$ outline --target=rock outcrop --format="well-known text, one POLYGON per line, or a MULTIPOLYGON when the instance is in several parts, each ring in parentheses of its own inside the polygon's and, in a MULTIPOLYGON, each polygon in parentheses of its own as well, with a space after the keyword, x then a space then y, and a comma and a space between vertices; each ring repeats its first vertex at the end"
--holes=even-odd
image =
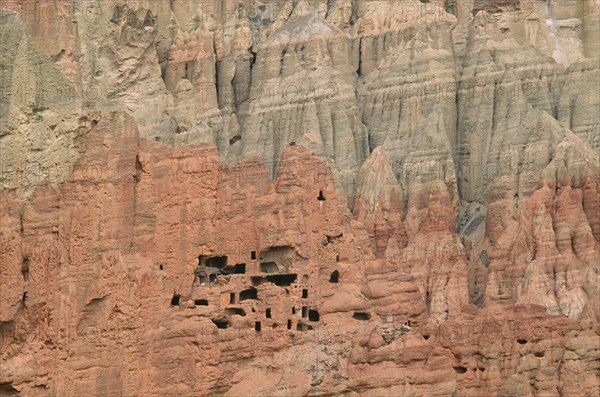
POLYGON ((50 0, 18 2, 0 1, 0 395, 43 396, 258 396, 346 395, 351 396, 594 396, 600 386, 600 161, 600 5, 597 0, 503 1, 464 0, 396 1, 389 0, 89 1, 50 0))

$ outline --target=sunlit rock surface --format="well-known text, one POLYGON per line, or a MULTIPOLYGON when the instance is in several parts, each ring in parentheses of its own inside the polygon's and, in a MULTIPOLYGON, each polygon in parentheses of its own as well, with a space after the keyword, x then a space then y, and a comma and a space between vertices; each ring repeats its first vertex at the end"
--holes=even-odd
POLYGON ((215 396, 596 396, 600 385, 600 278, 600 4, 597 0, 501 1, 270 0, 0 1, 0 396, 215 396))

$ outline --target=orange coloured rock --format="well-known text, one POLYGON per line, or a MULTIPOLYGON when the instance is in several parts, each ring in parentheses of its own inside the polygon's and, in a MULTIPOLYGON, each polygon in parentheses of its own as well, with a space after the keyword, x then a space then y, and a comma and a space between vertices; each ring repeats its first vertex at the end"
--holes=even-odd
POLYGON ((597 58, 598 4, 590 0, 527 6, 524 2, 418 1, 175 2, 0 2, 0 187, 0 395, 41 396, 385 396, 591 396, 597 394, 600 347, 600 185, 597 58))

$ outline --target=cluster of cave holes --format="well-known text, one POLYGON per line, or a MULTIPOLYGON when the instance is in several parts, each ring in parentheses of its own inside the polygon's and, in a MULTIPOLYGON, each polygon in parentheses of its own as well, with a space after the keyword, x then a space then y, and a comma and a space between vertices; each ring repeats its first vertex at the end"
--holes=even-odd
MULTIPOLYGON (((181 295, 176 293, 172 296, 170 304, 172 307, 175 306, 180 306, 181 296, 181 295)), ((204 299, 196 299, 193 301, 195 306, 208 306, 208 300, 204 299)))
MULTIPOLYGON (((453 368, 456 373, 459 374, 464 374, 468 371, 467 367, 463 366, 454 366, 453 368)), ((481 367, 476 367, 478 368, 473 368, 474 373, 476 371, 485 372, 485 368, 481 367)))
MULTIPOLYGON (((318 311, 313 309, 309 309, 306 307, 302 307, 302 317, 307 319, 311 322, 317 322, 321 319, 318 311)), ((313 326, 308 324, 303 323, 302 321, 298 321, 296 325, 296 330, 300 331, 304 331, 313 330, 313 326)), ((265 308, 265 316, 268 320, 272 318, 272 313, 270 308, 265 308)), ((292 319, 287 319, 287 329, 291 331, 293 323, 292 319)), ((261 329, 261 325, 256 325, 255 330, 259 333, 261 329)), ((296 314, 296 310, 293 306, 291 310, 293 316, 296 314)), ((273 323, 271 328, 275 328, 279 325, 277 323, 273 323)), ((261 324, 257 320, 255 324, 261 324)))
MULTIPOLYGON (((237 263, 232 266, 228 266, 228 256, 219 256, 209 257, 202 255, 198 255, 198 273, 201 284, 212 283, 216 283, 218 275, 245 274, 246 272, 246 263, 237 263)), ((163 269, 161 264, 161 270, 163 269)))
MULTIPOLYGON (((308 307, 302 307, 302 317, 308 317, 308 321, 317 322, 320 320, 320 316, 317 310, 306 308, 308 307)), ((230 322, 226 319, 212 319, 213 323, 220 329, 225 329, 231 326, 230 322)), ((225 311, 227 315, 235 315, 246 316, 245 310, 240 308, 227 308, 225 311)), ((300 321, 296 325, 296 330, 303 331, 313 330, 313 326, 304 323, 300 321)), ((255 321, 255 332, 261 332, 262 326, 261 321, 255 321)), ((265 316, 268 320, 272 318, 272 313, 270 308, 265 308, 265 316)), ((287 329, 292 329, 292 319, 287 319, 287 329)), ((276 328, 279 324, 273 323, 271 328, 276 328)), ((295 308, 292 308, 292 314, 296 313, 295 308)), ((252 312, 256 312, 253 308, 252 312)))
MULTIPOLYGON (((261 253, 259 268, 262 273, 266 273, 266 276, 251 276, 250 278, 253 286, 257 286, 265 282, 270 282, 276 285, 286 287, 296 282, 298 275, 293 273, 280 273, 281 269, 275 261, 265 257, 271 255, 278 254, 288 260, 293 247, 284 246, 271 248, 261 253)), ((217 274, 245 274, 245 264, 237 264, 232 268, 227 266, 227 256, 206 257, 201 254, 198 258, 198 269, 205 268, 205 276, 201 277, 201 281, 215 282, 217 274)), ((258 300, 258 292, 256 288, 252 287, 239 292, 239 302, 247 300, 258 300)), ((319 311, 305 306, 302 309, 302 317, 312 322, 320 321, 319 311)), ((245 310, 240 308, 226 308, 225 313, 229 315, 235 315, 246 316, 245 310)), ((231 325, 227 319, 212 319, 218 328, 226 328, 231 325)), ((305 324, 299 321, 296 328, 301 331, 314 329, 311 325, 305 324)), ((330 276, 329 282, 334 283, 339 283, 339 273, 336 269, 330 276)), ((208 301, 204 299, 198 299, 193 302, 198 306, 208 306, 208 301)), ((171 302, 172 306, 179 306, 180 295, 175 294, 171 302)), ((236 304, 236 293, 229 293, 229 304, 236 304)), ((270 308, 265 308, 265 317, 270 320, 272 316, 270 308)), ((255 321, 255 330, 260 333, 261 327, 261 321, 255 321)), ((301 295, 303 299, 308 299, 308 289, 304 288, 301 295)), ((256 251, 250 251, 250 259, 257 260, 256 251)), ((286 328, 291 329, 293 320, 288 319, 286 328)), ((308 283, 308 275, 303 275, 302 284, 308 283)), ((292 307, 292 314, 296 314, 296 309, 292 307)), ((278 323, 273 323, 271 327, 276 328, 278 323)), ((338 254, 335 261, 340 261, 338 254)), ((322 192, 318 195, 324 199, 322 192)), ((289 296, 289 288, 285 291, 289 296)), ((284 263, 282 268, 287 268, 284 263)), ((251 312, 255 312, 254 307, 251 312)))

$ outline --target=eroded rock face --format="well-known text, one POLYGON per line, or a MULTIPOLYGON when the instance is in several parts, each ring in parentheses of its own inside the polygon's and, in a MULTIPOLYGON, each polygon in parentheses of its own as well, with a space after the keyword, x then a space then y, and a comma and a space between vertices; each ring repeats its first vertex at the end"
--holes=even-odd
POLYGON ((49 396, 347 395, 352 396, 594 396, 599 387, 600 141, 599 49, 600 9, 598 1, 377 1, 373 0, 76 2, 49 0, 34 2, 1 1, 0 144, 2 188, 0 195, 0 395, 49 396))

